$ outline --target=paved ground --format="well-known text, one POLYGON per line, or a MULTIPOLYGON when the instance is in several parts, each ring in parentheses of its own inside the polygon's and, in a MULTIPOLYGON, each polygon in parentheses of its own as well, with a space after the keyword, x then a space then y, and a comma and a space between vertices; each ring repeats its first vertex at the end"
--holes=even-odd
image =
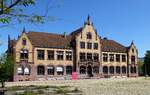
POLYGON ((41 81, 23 82, 7 82, 6 85, 7 87, 14 86, 34 85, 42 85, 59 86, 72 86, 77 87, 81 90, 83 91, 84 95, 150 95, 150 79, 140 78, 115 78, 111 79, 94 79, 78 80, 74 81, 70 80, 64 80, 46 81, 41 81))

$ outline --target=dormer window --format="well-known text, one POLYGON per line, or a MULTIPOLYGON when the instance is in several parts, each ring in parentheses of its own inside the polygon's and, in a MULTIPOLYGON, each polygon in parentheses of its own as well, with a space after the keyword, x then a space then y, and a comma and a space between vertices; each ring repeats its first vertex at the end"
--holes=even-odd
POLYGON ((22 45, 26 45, 26 39, 24 39, 26 38, 22 39, 22 45))
POLYGON ((89 31, 87 34, 87 39, 92 39, 92 35, 89 31))

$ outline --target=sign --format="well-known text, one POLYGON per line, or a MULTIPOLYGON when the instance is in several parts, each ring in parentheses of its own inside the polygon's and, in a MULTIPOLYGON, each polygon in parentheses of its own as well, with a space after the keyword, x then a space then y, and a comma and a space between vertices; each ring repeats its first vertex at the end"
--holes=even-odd
POLYGON ((73 72, 72 75, 72 80, 77 80, 78 78, 77 72, 73 72))
POLYGON ((63 68, 61 67, 57 67, 56 71, 57 70, 59 72, 63 72, 63 68))

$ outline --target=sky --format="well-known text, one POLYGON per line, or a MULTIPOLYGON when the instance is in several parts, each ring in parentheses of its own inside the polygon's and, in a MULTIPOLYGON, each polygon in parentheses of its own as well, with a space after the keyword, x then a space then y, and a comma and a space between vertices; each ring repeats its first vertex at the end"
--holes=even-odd
POLYGON ((149 38, 150 34, 150 0, 37 0, 36 5, 32 7, 26 7, 26 13, 33 13, 44 14, 47 7, 47 5, 49 5, 48 10, 48 15, 54 17, 54 20, 49 20, 44 23, 45 24, 40 24, 20 23, 22 24, 15 23, 15 25, 10 25, 6 27, 1 27, 0 30, 0 43, 2 43, 2 45, 0 45, 0 53, 4 53, 7 49, 7 45, 8 45, 7 41, 8 35, 10 35, 12 40, 13 38, 17 39, 18 35, 22 34, 23 27, 25 27, 27 32, 30 31, 57 33, 62 34, 65 32, 68 34, 77 29, 83 26, 85 21, 86 21, 88 15, 90 15, 91 21, 93 22, 94 26, 98 33, 102 38, 107 37, 108 39, 112 39, 120 43, 125 46, 129 46, 133 40, 138 50, 139 56, 140 57, 144 57, 146 50, 150 50, 150 42, 149 38))

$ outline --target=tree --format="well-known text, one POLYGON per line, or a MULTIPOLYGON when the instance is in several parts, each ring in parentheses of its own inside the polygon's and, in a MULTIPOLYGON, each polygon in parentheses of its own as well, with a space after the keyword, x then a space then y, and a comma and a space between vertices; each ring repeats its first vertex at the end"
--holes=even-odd
POLYGON ((144 59, 144 67, 143 65, 144 69, 144 73, 145 75, 149 75, 150 77, 150 50, 146 51, 146 53, 144 59))
POLYGON ((144 63, 140 60, 138 60, 137 64, 138 62, 138 67, 139 75, 142 76, 144 71, 143 70, 144 63))
POLYGON ((11 78, 12 78, 14 70, 14 61, 12 56, 6 54, 2 54, 4 55, 0 56, 0 79, 1 87, 4 88, 5 86, 4 82, 5 84, 5 81, 7 81, 11 78))
MULTIPOLYGON (((24 22, 25 21, 33 23, 33 22, 44 23, 44 19, 47 18, 49 18, 49 16, 47 16, 47 12, 45 14, 43 15, 39 15, 35 13, 31 14, 28 14, 24 12, 24 10, 25 8, 30 6, 34 6, 38 0, 0 0, 0 23, 6 24, 12 22, 16 22, 16 21, 20 23, 20 22, 24 22)), ((46 8, 46 12, 47 10, 46 8)))

